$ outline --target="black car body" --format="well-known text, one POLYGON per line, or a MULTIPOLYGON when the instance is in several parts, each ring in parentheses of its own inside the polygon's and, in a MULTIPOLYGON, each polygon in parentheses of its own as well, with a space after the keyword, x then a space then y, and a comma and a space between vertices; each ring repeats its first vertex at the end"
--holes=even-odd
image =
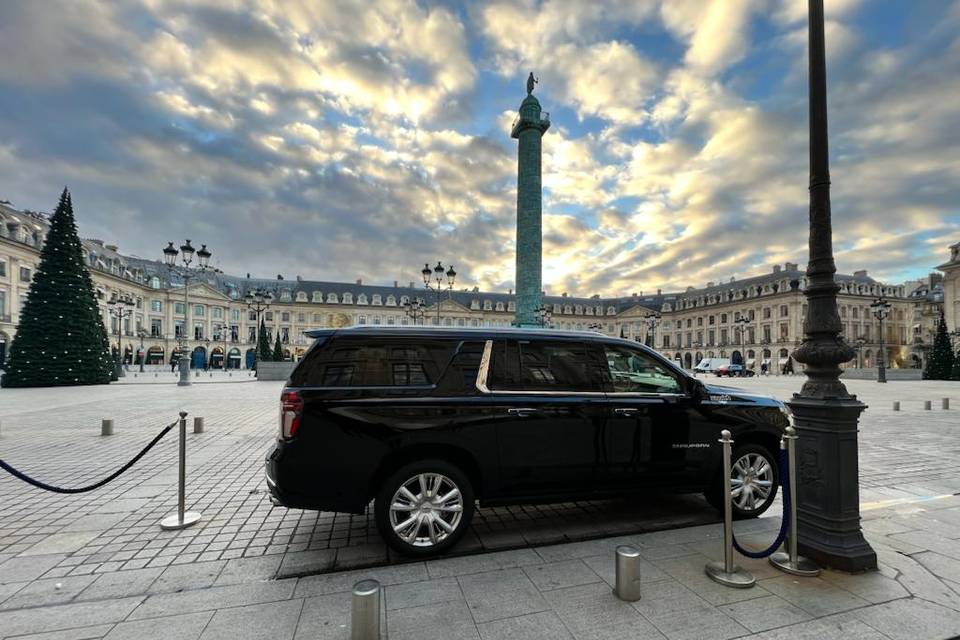
MULTIPOLYGON (((291 375, 281 401, 281 434, 266 460, 267 483, 275 501, 294 508, 363 513, 371 500, 416 503, 418 508, 378 515, 378 525, 390 544, 404 552, 426 555, 447 548, 421 530, 419 521, 438 521, 444 508, 437 501, 456 492, 459 499, 458 532, 443 531, 446 543, 462 534, 476 498, 483 506, 605 497, 653 489, 683 492, 704 491, 716 506, 721 485, 720 430, 730 430, 737 445, 734 460, 745 461, 739 483, 765 482, 748 501, 745 488, 735 509, 740 516, 759 515, 772 501, 777 488, 776 450, 788 420, 781 403, 772 398, 702 383, 644 345, 591 332, 517 329, 471 329, 363 326, 309 332, 316 342, 291 375), (407 522, 414 540, 424 539, 417 545, 391 538, 391 530, 407 522), (397 473, 420 480, 404 487, 397 473), (441 469, 432 476, 420 468, 441 469), (433 477, 443 487, 428 487, 433 477)), ((436 523, 445 530, 453 520, 436 523)))

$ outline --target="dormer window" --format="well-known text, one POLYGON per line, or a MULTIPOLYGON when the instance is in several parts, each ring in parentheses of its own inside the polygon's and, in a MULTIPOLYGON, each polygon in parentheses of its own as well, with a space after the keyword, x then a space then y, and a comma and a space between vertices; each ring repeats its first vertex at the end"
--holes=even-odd
POLYGON ((505 310, 502 302, 497 302, 496 305, 496 311, 501 312, 505 310))
POLYGON ((509 301, 507 305, 507 309, 511 312, 515 311, 515 302, 513 301, 509 301))
POLYGON ((297 293, 296 300, 299 302, 307 302, 307 296, 306 292, 301 291, 297 293))
POLYGON ((322 292, 318 291, 314 291, 312 294, 312 301, 315 303, 322 303, 323 301, 323 296, 322 292))
MULTIPOLYGON (((357 300, 357 304, 361 305, 365 305, 368 304, 367 296, 362 293, 358 295, 357 300)), ((345 296, 345 301, 346 299, 346 294, 345 296)))
POLYGON ((492 308, 492 304, 490 300, 484 300, 483 305, 483 309, 487 311, 491 310, 492 308))
POLYGON ((610 305, 607 309, 607 315, 611 316, 616 315, 616 311, 615 307, 611 306, 610 305))
POLYGON ((334 303, 334 304, 338 303, 338 297, 336 293, 331 292, 327 294, 327 302, 330 303, 334 303))
POLYGON ((342 298, 343 304, 353 304, 353 298, 352 293, 348 292, 347 292, 343 294, 342 298))
POLYGON ((375 305, 382 305, 382 301, 381 296, 380 294, 373 294, 372 297, 372 304, 375 305))

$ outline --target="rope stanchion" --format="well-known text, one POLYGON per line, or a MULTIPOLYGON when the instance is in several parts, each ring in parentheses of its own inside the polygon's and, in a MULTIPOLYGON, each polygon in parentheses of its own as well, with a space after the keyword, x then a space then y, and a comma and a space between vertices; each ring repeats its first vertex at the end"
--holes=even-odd
POLYGON ((723 447, 723 469, 725 478, 723 484, 724 518, 724 562, 710 562, 705 567, 706 574, 715 581, 726 586, 738 588, 749 588, 754 586, 756 582, 755 577, 747 571, 733 563, 732 503, 730 478, 732 441, 730 431, 722 430, 720 442, 723 447))
POLYGON ((118 477, 129 469, 157 444, 179 421, 175 421, 162 429, 160 433, 135 456, 123 466, 115 472, 102 480, 87 486, 72 488, 59 487, 42 482, 31 477, 0 459, 0 467, 15 477, 38 488, 55 493, 68 494, 77 494, 92 491, 105 485, 118 477))
POLYGON ((779 549, 786 539, 791 522, 791 509, 792 497, 789 484, 787 480, 790 471, 786 448, 783 440, 781 440, 780 458, 780 483, 783 499, 783 515, 780 529, 774 542, 768 547, 760 552, 744 548, 737 540, 735 535, 732 536, 732 542, 735 549, 744 556, 755 559, 761 559, 771 556, 779 549))
POLYGON ((798 438, 794 427, 790 426, 786 430, 785 439, 787 446, 790 470, 789 477, 789 493, 791 497, 789 504, 784 503, 785 519, 789 513, 790 529, 786 552, 778 552, 769 557, 769 562, 775 567, 787 573, 798 576, 813 577, 820 574, 820 568, 810 559, 800 556, 798 552, 798 533, 797 506, 795 498, 797 489, 796 464, 796 442, 798 438))

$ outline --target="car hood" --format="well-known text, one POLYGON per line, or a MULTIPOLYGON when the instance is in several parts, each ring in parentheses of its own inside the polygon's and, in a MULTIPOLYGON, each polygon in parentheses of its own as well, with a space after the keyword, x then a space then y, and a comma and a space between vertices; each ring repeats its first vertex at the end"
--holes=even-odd
POLYGON ((704 387, 707 395, 711 401, 729 403, 740 403, 764 406, 783 407, 783 403, 770 395, 751 392, 740 388, 704 383, 704 387))

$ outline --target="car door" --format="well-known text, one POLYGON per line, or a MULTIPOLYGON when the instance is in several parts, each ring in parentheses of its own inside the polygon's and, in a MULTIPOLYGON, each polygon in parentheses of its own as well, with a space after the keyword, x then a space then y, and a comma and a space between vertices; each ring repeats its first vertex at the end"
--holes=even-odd
POLYGON ((674 486, 689 481, 695 471, 687 458, 691 445, 691 400, 687 395, 682 375, 642 349, 613 343, 596 344, 606 365, 604 388, 607 393, 607 427, 609 471, 613 486, 626 489, 644 486, 674 486))
POLYGON ((604 480, 607 449, 604 436, 606 414, 605 399, 596 372, 591 370, 584 344, 575 340, 529 338, 488 340, 478 384, 491 399, 499 456, 501 493, 516 497, 561 496, 589 493, 600 487, 604 480))

